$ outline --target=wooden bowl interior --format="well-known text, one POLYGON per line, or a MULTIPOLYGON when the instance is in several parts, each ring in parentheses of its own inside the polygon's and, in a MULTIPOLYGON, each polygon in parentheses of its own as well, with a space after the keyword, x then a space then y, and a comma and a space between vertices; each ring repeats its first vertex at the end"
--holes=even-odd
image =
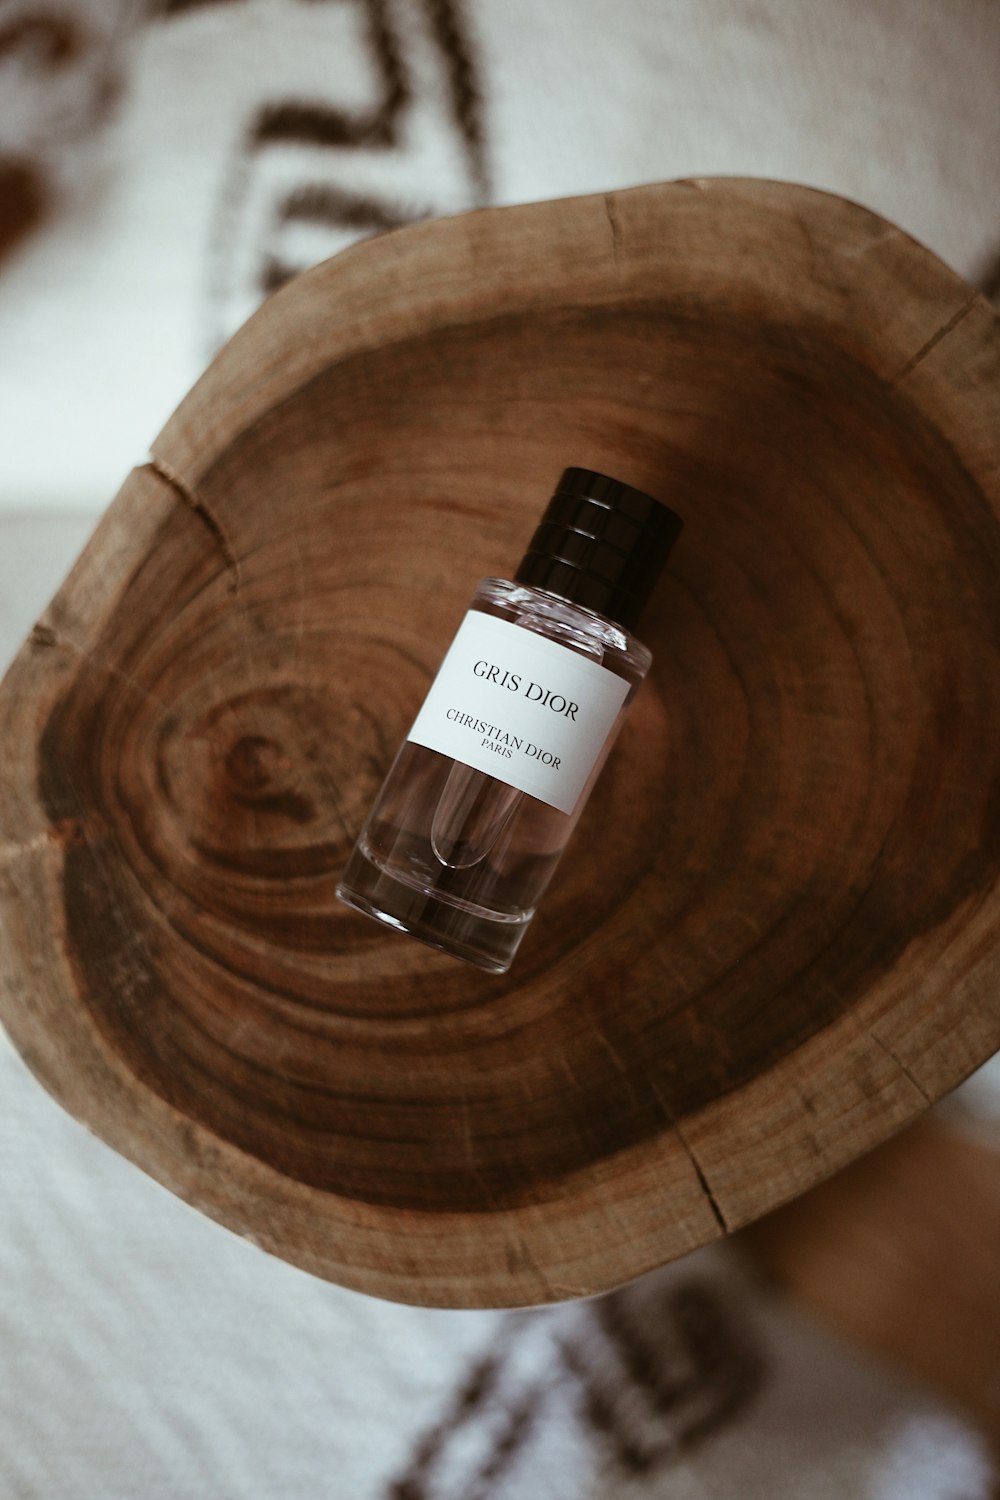
POLYGON ((997 694, 967 667, 967 632, 988 632, 996 614, 996 557, 983 550, 984 502, 945 442, 846 345, 799 317, 772 324, 687 311, 665 292, 661 301, 623 308, 551 305, 394 343, 333 364, 233 440, 198 481, 206 514, 226 517, 219 537, 180 504, 139 566, 100 644, 49 717, 41 747, 42 793, 51 820, 80 819, 92 836, 67 845, 64 886, 69 938, 82 994, 98 1029, 146 1085, 216 1134, 299 1182, 369 1204, 484 1211, 546 1199, 568 1174, 649 1138, 769 1067, 853 1004, 917 934, 994 878, 983 825, 997 826, 996 795, 977 768, 985 736, 1000 740, 997 694), (511 575, 561 467, 594 466, 658 494, 685 516, 686 529, 639 633, 654 650, 654 668, 510 975, 491 978, 343 909, 333 888, 372 800, 479 578, 511 575))

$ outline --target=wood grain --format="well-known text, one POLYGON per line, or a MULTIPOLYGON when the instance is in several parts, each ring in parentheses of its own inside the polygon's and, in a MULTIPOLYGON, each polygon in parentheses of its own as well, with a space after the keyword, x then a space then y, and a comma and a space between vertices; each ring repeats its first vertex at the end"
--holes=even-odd
POLYGON ((219 355, 122 490, 0 690, 0 1006, 17 1045, 53 1093, 115 1147, 226 1225, 314 1272, 379 1295, 446 1305, 530 1303, 602 1290, 763 1214, 886 1137, 1000 1046, 997 859, 1000 846, 1000 332, 995 312, 923 248, 857 205, 789 185, 718 180, 473 214, 381 237, 323 264, 275 296, 219 355), (563 465, 598 468, 663 497, 688 524, 643 630, 655 668, 510 975, 491 978, 384 930, 336 904, 333 887, 369 805, 480 576, 510 574, 563 465))

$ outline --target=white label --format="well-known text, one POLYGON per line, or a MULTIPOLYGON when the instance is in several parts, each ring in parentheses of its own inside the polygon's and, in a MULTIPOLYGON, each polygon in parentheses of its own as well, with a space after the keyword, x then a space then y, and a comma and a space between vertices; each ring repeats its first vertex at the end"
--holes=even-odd
POLYGON ((628 694, 629 684, 599 664, 531 630, 478 611, 469 611, 459 629, 407 738, 481 771, 568 814, 572 812, 628 694))

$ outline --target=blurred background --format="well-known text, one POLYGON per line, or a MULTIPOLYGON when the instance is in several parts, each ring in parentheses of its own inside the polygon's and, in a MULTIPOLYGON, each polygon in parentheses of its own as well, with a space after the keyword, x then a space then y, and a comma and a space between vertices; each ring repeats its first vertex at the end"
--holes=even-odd
POLYGON ((153 9, 137 0, 6 0, 0 20, 0 507, 101 509, 221 341, 285 278, 365 234, 482 204, 550 198, 681 176, 746 173, 804 182, 852 197, 900 224, 979 286, 999 275, 1000 21, 990 0, 829 0, 819 7, 778 0, 459 0, 168 0, 153 9))
MULTIPOLYGON (((218 347, 263 299, 298 271, 360 238, 431 216, 685 176, 745 174, 790 179, 850 196, 898 223, 989 296, 1000 295, 1000 5, 982 0, 545 0, 0 0, 0 664, 7 664, 121 482, 218 347)), ((521 1315, 436 1313, 390 1307, 311 1280, 201 1218, 90 1138, 40 1091, 10 1047, 0 1046, 0 1495, 95 1500, 257 1496, 456 1500, 598 1496, 873 1497, 890 1500, 977 1500, 997 1493, 992 1442, 1000 1438, 1000 1084, 996 1064, 978 1074, 916 1140, 854 1173, 813 1209, 744 1246, 699 1255, 598 1303, 521 1315), (838 1297, 828 1293, 830 1247, 847 1214, 860 1230, 840 1243, 838 1297)))

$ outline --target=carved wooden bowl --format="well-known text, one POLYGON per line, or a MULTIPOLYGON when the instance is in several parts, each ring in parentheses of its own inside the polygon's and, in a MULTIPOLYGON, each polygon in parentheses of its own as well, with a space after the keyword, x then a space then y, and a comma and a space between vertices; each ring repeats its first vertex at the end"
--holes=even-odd
POLYGON ((991 307, 903 232, 851 203, 789 185, 715 179, 473 214, 401 231, 348 250, 279 292, 220 353, 113 503, 0 690, 0 1006, 13 1039, 41 1080, 78 1118, 171 1189, 240 1234, 319 1275, 382 1296, 436 1305, 523 1304, 599 1292, 756 1218, 886 1137, 1000 1047, 1000 329, 991 307), (561 468, 595 467, 660 496, 684 515, 687 527, 642 629, 655 666, 511 973, 489 977, 339 906, 333 889, 375 792, 481 576, 511 574, 561 468))

